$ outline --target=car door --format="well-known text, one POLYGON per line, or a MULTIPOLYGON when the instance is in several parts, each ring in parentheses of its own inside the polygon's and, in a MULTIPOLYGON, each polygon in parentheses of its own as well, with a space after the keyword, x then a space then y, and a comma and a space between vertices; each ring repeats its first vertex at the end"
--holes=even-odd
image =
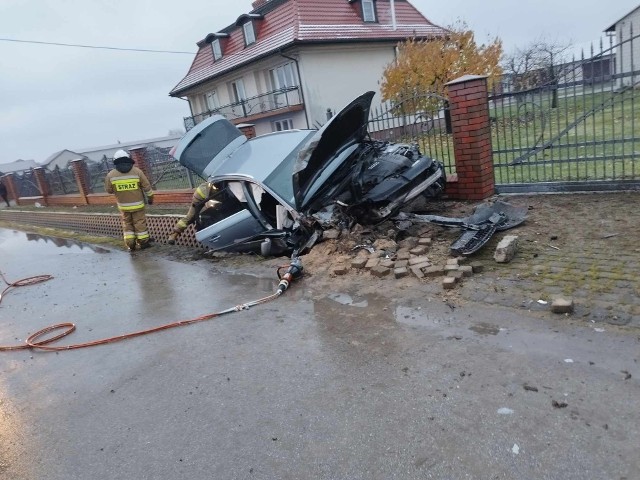
POLYGON ((228 249, 234 246, 240 247, 244 242, 266 231, 268 227, 262 220, 251 212, 244 193, 247 188, 244 182, 234 181, 215 183, 219 190, 211 199, 217 203, 216 207, 205 210, 201 215, 201 221, 206 222, 206 226, 196 232, 196 240, 213 250, 228 249))

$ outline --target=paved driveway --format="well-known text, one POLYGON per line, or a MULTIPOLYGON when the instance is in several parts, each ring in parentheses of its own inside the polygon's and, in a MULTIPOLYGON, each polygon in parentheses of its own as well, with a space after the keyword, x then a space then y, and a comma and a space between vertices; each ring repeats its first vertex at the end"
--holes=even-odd
MULTIPOLYGON (((640 470, 637 447, 640 443, 639 338, 632 331, 565 318, 530 316, 523 310, 474 304, 451 307, 420 289, 394 290, 394 286, 368 293, 354 284, 352 289, 317 288, 312 276, 302 280, 276 301, 212 320, 114 344, 57 353, 30 351, 0 352, 0 478, 25 480, 122 479, 529 479, 634 479, 640 470)), ((193 317, 270 294, 277 284, 273 270, 246 276, 205 262, 172 262, 148 250, 135 255, 40 237, 0 229, 0 270, 11 280, 39 274, 55 275, 50 282, 8 291, 0 305, 0 344, 15 344, 42 326, 65 321, 75 322, 79 330, 61 342, 83 342, 193 317)))

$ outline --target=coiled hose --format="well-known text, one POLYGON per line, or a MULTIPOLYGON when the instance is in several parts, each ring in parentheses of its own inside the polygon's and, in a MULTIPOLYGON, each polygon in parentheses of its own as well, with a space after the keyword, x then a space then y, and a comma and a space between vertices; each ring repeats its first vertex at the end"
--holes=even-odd
MULTIPOLYGON (((71 350, 112 343, 156 332, 212 319, 230 313, 248 309, 253 306, 268 302, 278 297, 288 288, 289 282, 283 290, 281 281, 276 291, 272 294, 250 302, 242 304, 217 312, 203 315, 195 318, 183 320, 147 329, 121 335, 83 343, 60 346, 54 346, 50 344, 72 333, 76 328, 75 324, 66 322, 46 327, 32 334, 26 339, 24 344, 9 346, 0 346, 0 351, 8 351, 28 349, 50 351, 56 351, 71 350), (42 338, 48 333, 62 331, 51 337, 42 338)), ((11 288, 32 285, 52 279, 52 275, 40 275, 26 278, 13 282, 8 282, 1 271, 0 274, 3 280, 8 285, 0 294, 0 303, 4 294, 11 288)), ((279 279, 281 278, 280 271, 288 266, 282 266, 277 269, 279 279)), ((295 268, 299 268, 299 260, 295 268)))

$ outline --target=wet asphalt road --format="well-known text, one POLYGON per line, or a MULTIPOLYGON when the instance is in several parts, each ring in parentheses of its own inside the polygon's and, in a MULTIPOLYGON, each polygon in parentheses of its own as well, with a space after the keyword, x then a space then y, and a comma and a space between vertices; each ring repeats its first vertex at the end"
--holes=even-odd
MULTIPOLYGON (((309 278, 295 285, 279 300, 208 321, 113 344, 56 353, 33 351, 0 352, 0 478, 5 479, 496 479, 640 479, 640 407, 640 336, 637 330, 590 324, 561 317, 528 317, 521 311, 476 306, 452 309, 438 300, 414 295, 392 301, 382 296, 356 297, 352 292, 316 291, 309 278)), ((218 271, 214 262, 178 263, 154 255, 152 249, 134 255, 0 228, 0 269, 10 281, 44 273, 55 277, 46 283, 9 290, 0 304, 0 344, 19 344, 29 334, 49 324, 72 321, 78 330, 58 343, 79 343, 126 333, 217 311, 273 293, 276 274, 244 275, 218 271)))

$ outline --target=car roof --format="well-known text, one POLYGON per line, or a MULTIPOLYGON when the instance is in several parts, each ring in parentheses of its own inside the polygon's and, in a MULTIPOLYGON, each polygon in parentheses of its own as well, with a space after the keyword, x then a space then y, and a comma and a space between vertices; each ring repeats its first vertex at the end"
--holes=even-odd
POLYGON ((263 182, 274 170, 291 152, 297 146, 311 134, 313 130, 289 130, 280 132, 276 132, 252 138, 243 144, 230 155, 216 165, 209 178, 238 175, 249 176, 259 182, 263 182))

